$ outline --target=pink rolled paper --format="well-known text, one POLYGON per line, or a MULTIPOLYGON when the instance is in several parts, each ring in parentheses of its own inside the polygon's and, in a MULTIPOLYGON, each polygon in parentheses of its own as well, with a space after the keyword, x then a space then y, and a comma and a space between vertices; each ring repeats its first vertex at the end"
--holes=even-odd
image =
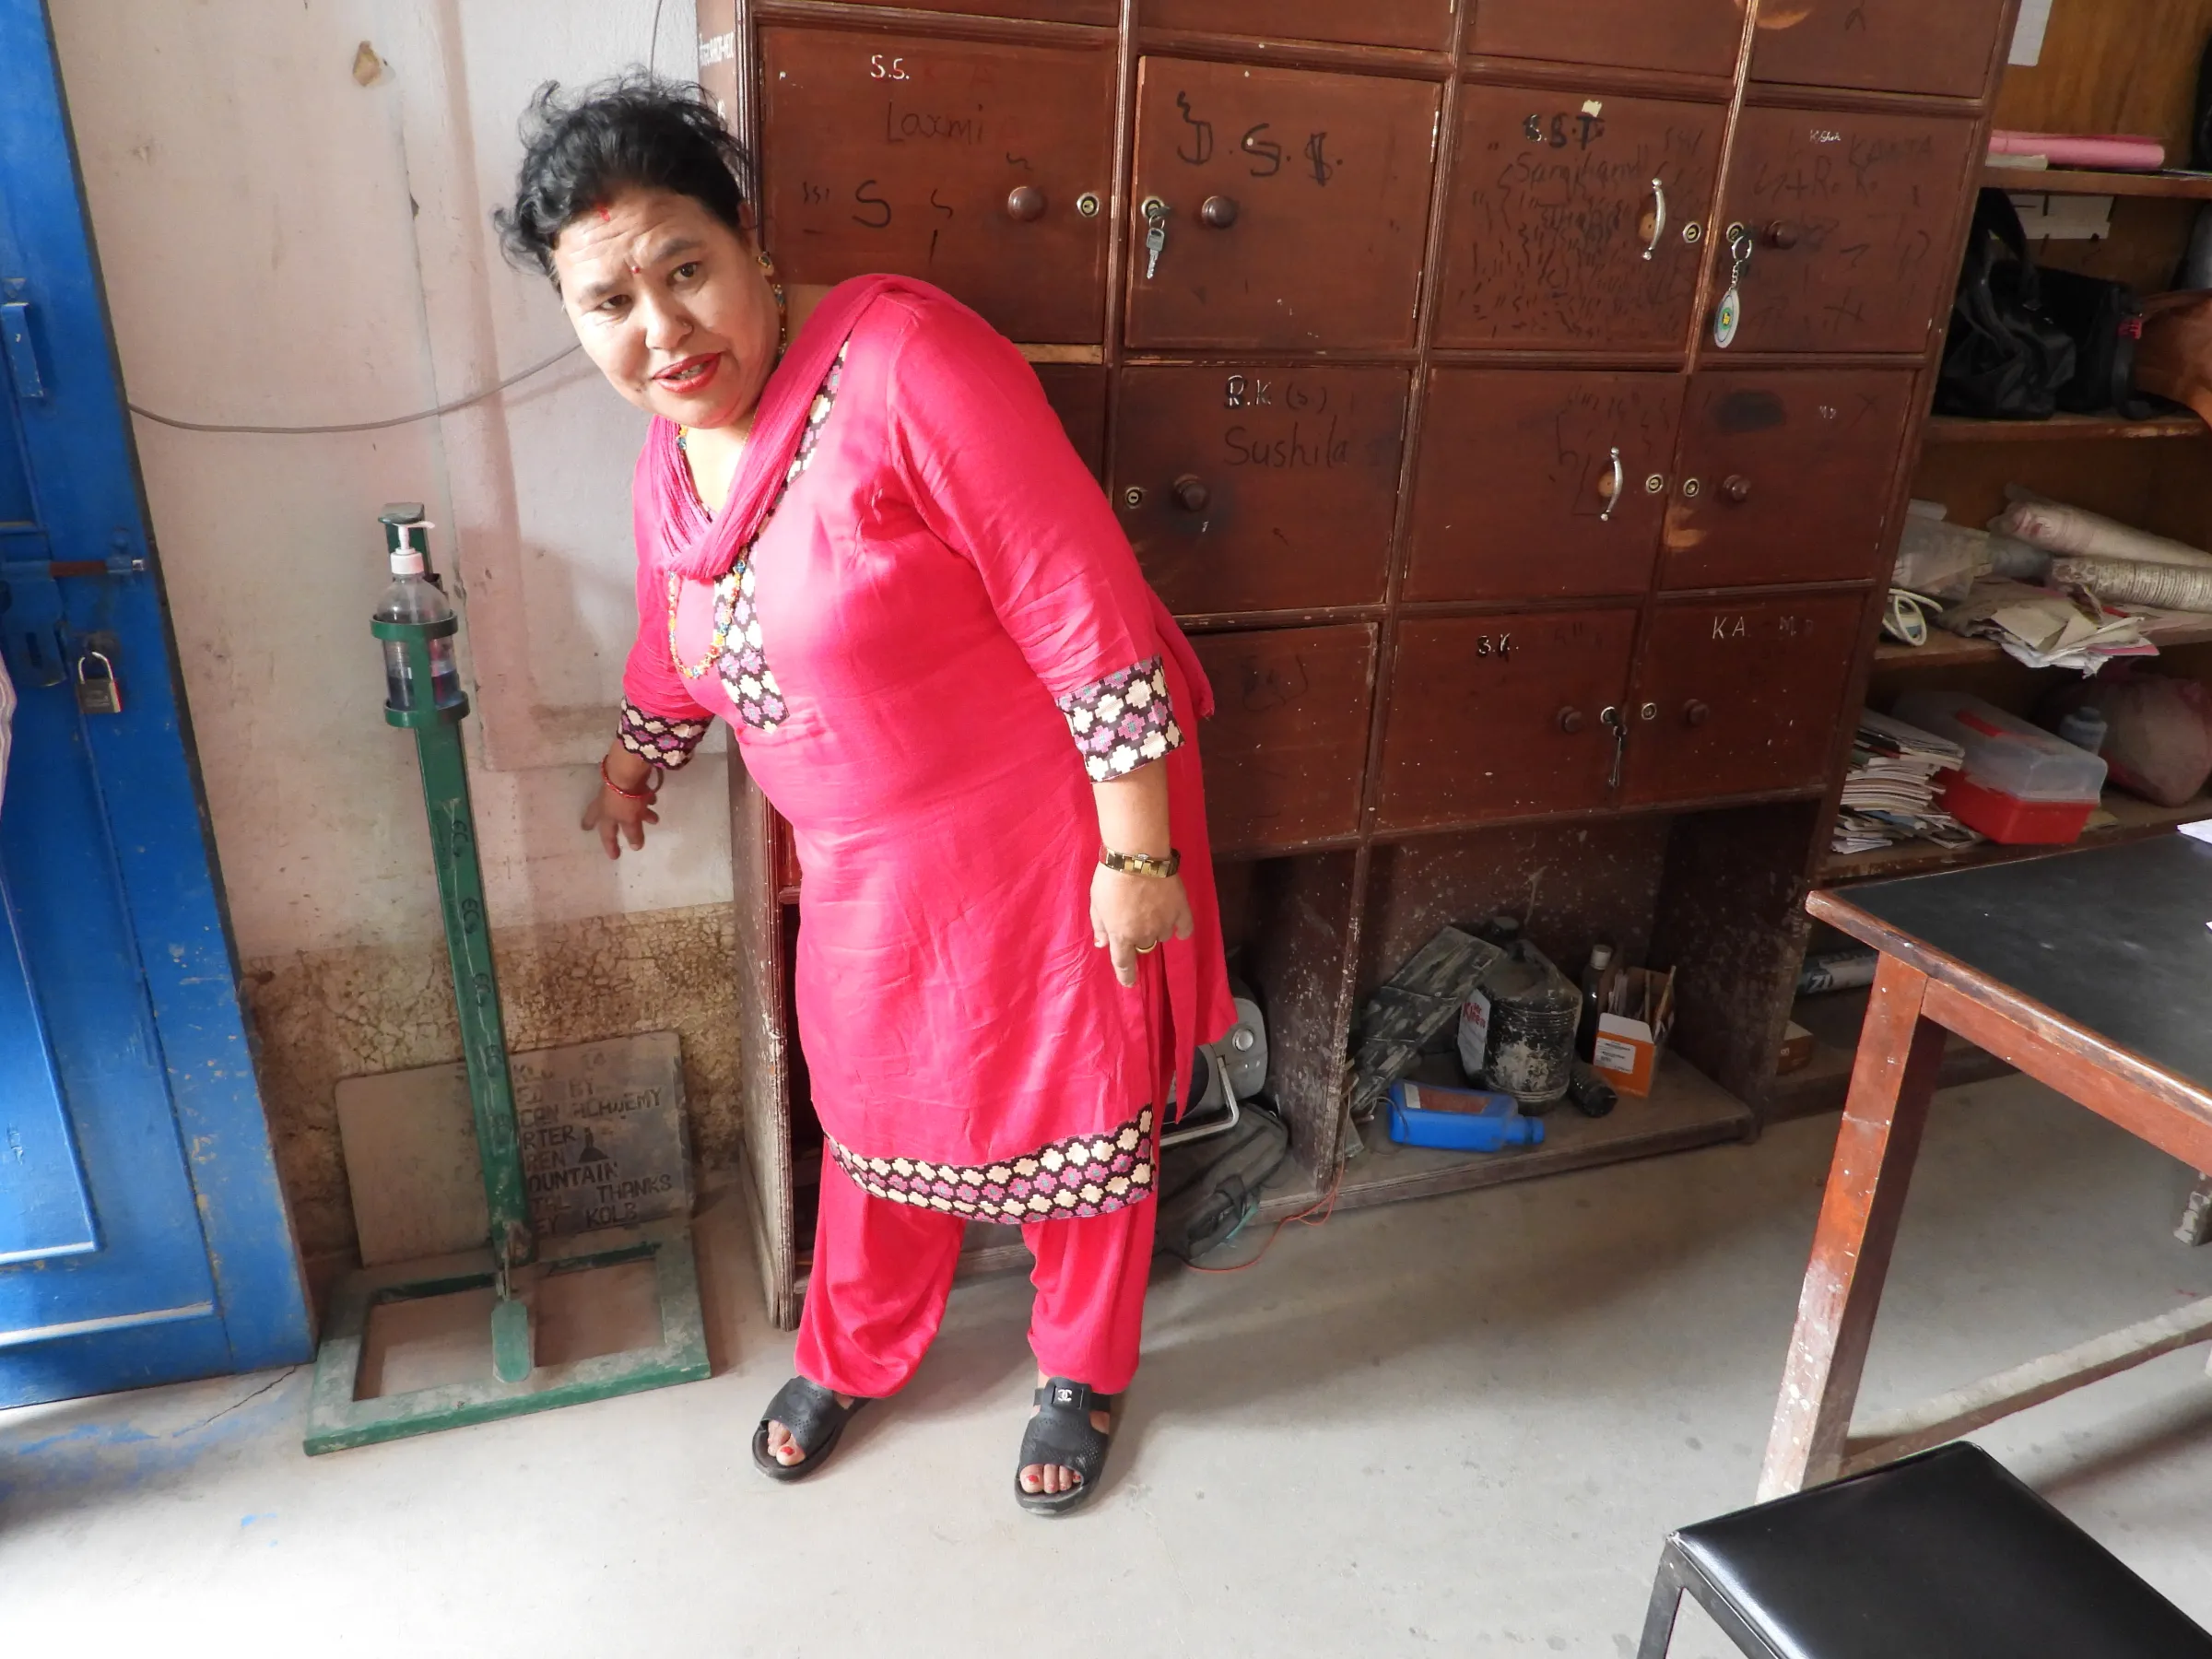
POLYGON ((1990 133, 1988 149, 1992 155, 2038 155, 2045 157, 2053 167, 2069 167, 2133 171, 2158 171, 2166 164, 2163 145, 2152 137, 2121 135, 2044 134, 1997 129, 1990 133))

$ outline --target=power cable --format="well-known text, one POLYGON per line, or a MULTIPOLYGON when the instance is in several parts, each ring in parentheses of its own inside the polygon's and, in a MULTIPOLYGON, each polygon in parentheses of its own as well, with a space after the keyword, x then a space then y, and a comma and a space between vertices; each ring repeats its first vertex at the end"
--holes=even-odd
POLYGON ((582 349, 580 344, 574 343, 491 386, 430 408, 392 418, 370 421, 312 425, 265 425, 192 422, 166 416, 128 402, 125 406, 134 414, 162 426, 186 431, 220 434, 302 435, 341 434, 384 429, 449 414, 495 395, 551 367, 582 349))

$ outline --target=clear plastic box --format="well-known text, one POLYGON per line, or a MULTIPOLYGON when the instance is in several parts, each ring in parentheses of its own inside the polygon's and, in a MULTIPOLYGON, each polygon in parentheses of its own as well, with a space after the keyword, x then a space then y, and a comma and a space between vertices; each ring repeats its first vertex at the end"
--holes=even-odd
POLYGON ((2103 787, 2107 770, 2104 759, 1980 699, 1959 692, 1924 688, 1905 694, 1892 711, 1897 718, 1958 743, 1966 750, 1966 777, 1976 785, 2025 801, 2096 802, 2103 787))

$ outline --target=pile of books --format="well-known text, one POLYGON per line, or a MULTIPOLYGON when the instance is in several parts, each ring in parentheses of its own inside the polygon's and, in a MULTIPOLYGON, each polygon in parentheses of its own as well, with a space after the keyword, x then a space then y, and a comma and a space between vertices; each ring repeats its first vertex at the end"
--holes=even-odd
POLYGON ((1968 845, 1981 838, 1933 805, 1937 778, 1943 772, 1963 767, 1964 752, 1955 742, 1868 709, 1862 710, 1831 846, 1836 853, 1855 853, 1910 840, 1924 839, 1946 845, 1968 845))

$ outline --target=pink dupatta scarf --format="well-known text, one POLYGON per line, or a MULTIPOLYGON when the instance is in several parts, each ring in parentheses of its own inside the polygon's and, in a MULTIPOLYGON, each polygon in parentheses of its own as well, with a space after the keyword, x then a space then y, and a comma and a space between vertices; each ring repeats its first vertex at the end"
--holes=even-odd
MULTIPOLYGON (((764 388, 728 501, 720 514, 703 523, 690 495, 688 466, 677 446, 677 427, 665 418, 655 419, 647 441, 647 479, 668 571, 691 581, 712 582, 726 575, 760 531, 777 502, 802 437, 814 396, 861 317, 878 298, 896 293, 934 294, 926 285, 893 275, 869 275, 841 283, 821 301, 788 347, 764 388)), ((1209 681, 1180 628, 1147 583, 1155 628, 1164 651, 1174 659, 1192 692, 1194 718, 1209 716, 1215 706, 1209 681)))

